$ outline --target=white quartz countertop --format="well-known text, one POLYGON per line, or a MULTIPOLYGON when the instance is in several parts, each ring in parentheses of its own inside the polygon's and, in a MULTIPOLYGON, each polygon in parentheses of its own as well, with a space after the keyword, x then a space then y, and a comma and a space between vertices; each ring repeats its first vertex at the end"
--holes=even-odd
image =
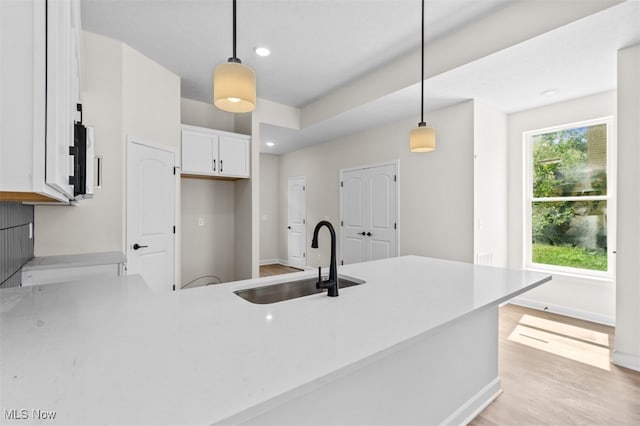
POLYGON ((121 264, 126 263, 126 256, 121 252, 114 251, 110 252, 103 252, 79 254, 49 256, 35 257, 25 264, 22 268, 23 271, 31 271, 47 269, 70 268, 100 265, 121 264))
POLYGON ((241 421, 263 410, 392 351, 414 337, 433 332, 472 312, 500 303, 551 279, 547 274, 509 270, 413 256, 403 257, 338 267, 339 274, 363 279, 367 283, 343 289, 336 299, 319 294, 268 305, 251 304, 232 293, 236 290, 317 275, 312 271, 190 289, 162 294, 151 293, 139 276, 104 278, 81 282, 0 290, 1 312, 1 409, 21 408, 57 411, 55 421, 42 421, 47 424, 206 424, 241 421))

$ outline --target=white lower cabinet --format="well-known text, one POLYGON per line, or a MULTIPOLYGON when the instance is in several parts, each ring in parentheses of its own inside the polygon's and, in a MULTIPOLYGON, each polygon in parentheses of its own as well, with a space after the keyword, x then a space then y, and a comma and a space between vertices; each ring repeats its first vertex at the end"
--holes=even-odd
POLYGON ((250 178, 250 136, 198 127, 183 125, 182 130, 182 175, 188 175, 233 178, 250 178))

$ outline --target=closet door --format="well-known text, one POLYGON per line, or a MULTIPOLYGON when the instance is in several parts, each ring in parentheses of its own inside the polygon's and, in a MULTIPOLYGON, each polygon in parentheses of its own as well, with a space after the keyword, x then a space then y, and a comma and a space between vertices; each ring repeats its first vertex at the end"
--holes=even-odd
POLYGON ((367 260, 368 254, 371 250, 367 247, 366 230, 368 226, 367 220, 370 218, 367 212, 367 208, 368 202, 366 198, 370 196, 367 186, 367 175, 366 170, 353 170, 342 173, 341 190, 341 259, 343 264, 359 263, 367 260))
POLYGON ((341 172, 341 260, 343 264, 349 264, 398 256, 397 217, 397 164, 391 164, 378 166, 364 167, 341 172))
POLYGON ((368 215, 366 222, 369 226, 365 235, 368 241, 366 260, 374 260, 397 256, 397 198, 396 165, 386 165, 367 169, 367 185, 369 194, 365 199, 367 203, 365 209, 368 215))

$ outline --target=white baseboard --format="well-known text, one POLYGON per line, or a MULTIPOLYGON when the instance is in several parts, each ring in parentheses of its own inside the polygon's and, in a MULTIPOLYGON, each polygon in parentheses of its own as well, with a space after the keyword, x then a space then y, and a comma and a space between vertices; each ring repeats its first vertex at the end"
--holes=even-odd
POLYGON ((637 371, 640 371, 640 356, 631 354, 624 353, 616 350, 613 352, 612 363, 617 365, 623 367, 637 371))
POLYGON ((501 382, 499 377, 496 377, 475 395, 471 398, 455 411, 440 424, 445 425, 466 425, 471 422, 474 418, 490 404, 502 393, 501 382))
POLYGON ((519 297, 509 300, 509 303, 530 308, 562 315, 574 318, 615 327, 615 318, 613 317, 596 313, 573 308, 561 305, 557 305, 519 297))
POLYGON ((265 260, 260 260, 259 265, 262 266, 266 265, 277 264, 281 263, 281 260, 277 259, 267 259, 265 260))

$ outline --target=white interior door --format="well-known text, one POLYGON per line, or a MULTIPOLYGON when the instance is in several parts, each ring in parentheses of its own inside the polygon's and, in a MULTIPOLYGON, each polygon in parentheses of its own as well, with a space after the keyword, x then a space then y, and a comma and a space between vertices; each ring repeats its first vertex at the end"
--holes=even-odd
POLYGON ((129 274, 140 274, 149 286, 155 291, 161 292, 170 290, 174 287, 175 249, 174 243, 175 235, 175 177, 174 173, 175 153, 164 149, 129 141, 127 185, 127 262, 129 274))
POLYGON ((397 256, 397 184, 396 164, 391 164, 367 169, 367 177, 369 194, 366 199, 368 218, 367 222, 368 226, 365 237, 369 242, 368 247, 367 260, 375 260, 397 256))
POLYGON ((367 260, 366 234, 367 222, 368 217, 366 212, 367 198, 370 194, 367 190, 366 173, 364 169, 343 172, 342 176, 341 185, 342 210, 341 215, 341 240, 342 254, 341 259, 344 264, 358 263, 367 260))
POLYGON ((307 238, 306 229, 306 188, 305 177, 293 177, 288 179, 288 223, 287 227, 288 241, 288 262, 289 266, 304 268, 306 265, 306 242, 307 238))
POLYGON ((341 260, 343 264, 347 264, 398 256, 397 205, 397 164, 389 164, 341 171, 341 260))

